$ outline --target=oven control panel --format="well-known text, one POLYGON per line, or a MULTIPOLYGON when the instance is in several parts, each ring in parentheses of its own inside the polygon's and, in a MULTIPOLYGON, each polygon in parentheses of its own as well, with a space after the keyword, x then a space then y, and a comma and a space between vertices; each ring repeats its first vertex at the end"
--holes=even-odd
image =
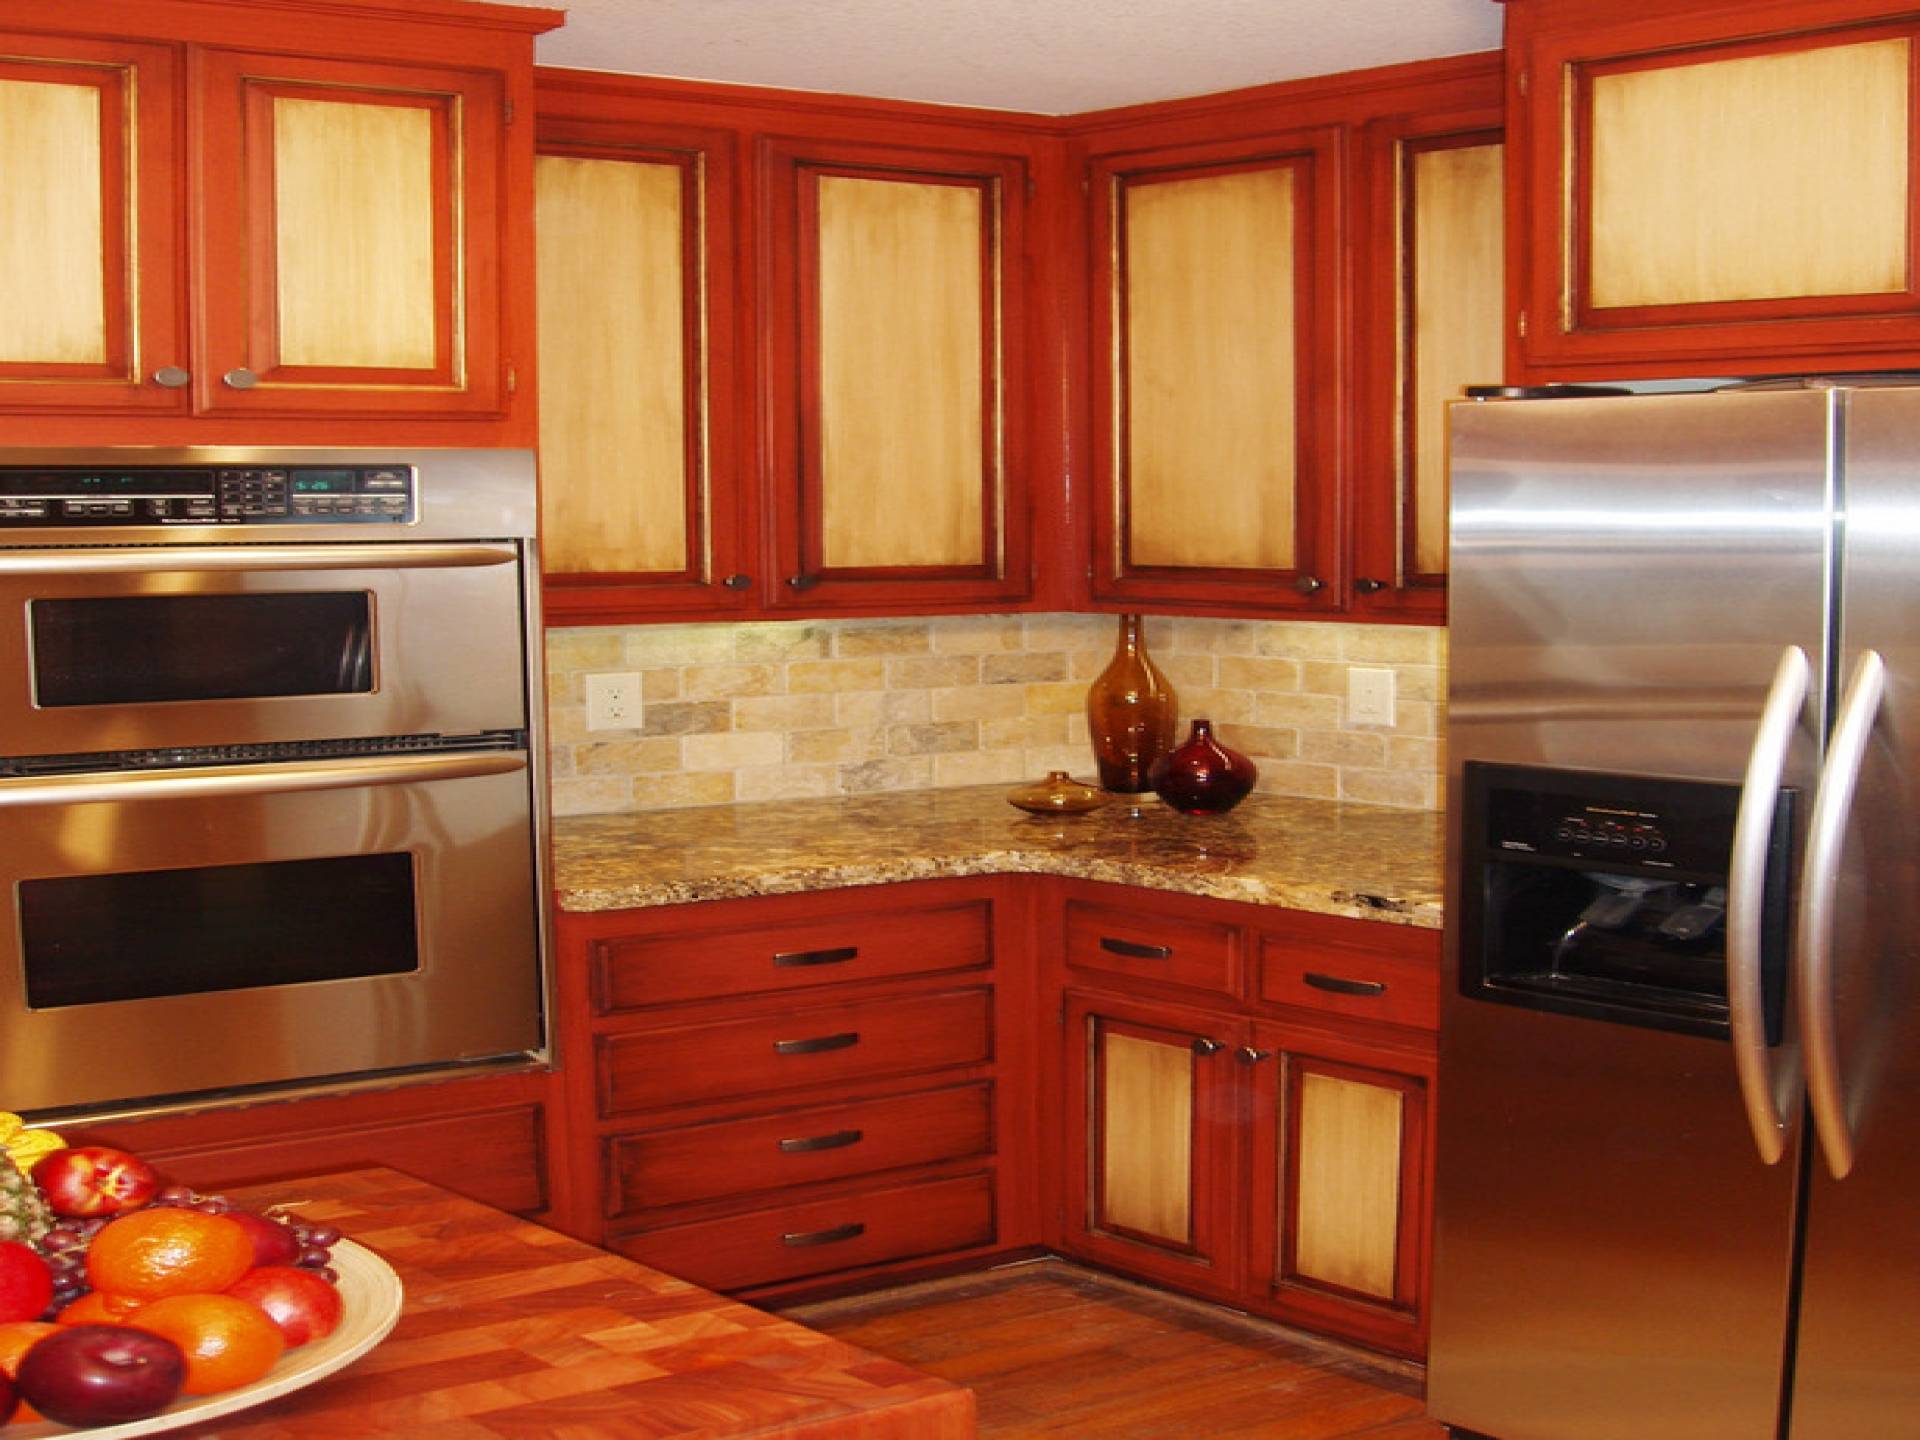
POLYGON ((364 465, 218 466, 196 467, 132 466, 113 468, 0 468, 0 532, 28 528, 272 525, 404 524, 417 519, 418 498, 412 465, 364 465))

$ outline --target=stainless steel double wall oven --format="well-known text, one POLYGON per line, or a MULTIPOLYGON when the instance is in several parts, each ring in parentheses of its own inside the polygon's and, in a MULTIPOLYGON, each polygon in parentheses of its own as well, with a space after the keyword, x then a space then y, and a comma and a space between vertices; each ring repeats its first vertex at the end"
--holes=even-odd
POLYGON ((525 1061, 544 1052, 542 773, 533 461, 525 451, 224 449, 0 452, 0 1051, 0 1108, 63 1113, 142 1107, 261 1087, 326 1087, 383 1075, 525 1061))

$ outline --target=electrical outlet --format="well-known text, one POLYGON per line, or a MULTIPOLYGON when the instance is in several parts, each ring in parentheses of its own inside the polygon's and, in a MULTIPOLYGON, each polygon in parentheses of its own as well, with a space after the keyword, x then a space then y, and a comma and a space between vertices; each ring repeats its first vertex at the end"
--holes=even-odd
POLYGON ((1394 724, 1396 675, 1391 669, 1355 667, 1349 670, 1348 722, 1357 725, 1389 725, 1394 724))
POLYGON ((585 677, 586 727, 590 731, 639 728, 641 721, 641 691, 639 674, 632 672, 591 674, 585 677))

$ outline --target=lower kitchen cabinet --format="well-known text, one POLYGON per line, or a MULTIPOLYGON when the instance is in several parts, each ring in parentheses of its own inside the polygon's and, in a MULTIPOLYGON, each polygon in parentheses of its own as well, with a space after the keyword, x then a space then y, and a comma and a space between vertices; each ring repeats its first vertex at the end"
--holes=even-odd
POLYGON ((560 917, 560 1027, 575 1129, 571 1153, 581 1183, 565 1226, 582 1237, 711 1288, 762 1295, 839 1285, 906 1265, 977 1258, 1037 1241, 1031 1102, 1033 1003, 1022 930, 1026 891, 1011 881, 932 882, 560 917))
POLYGON ((1428 1117, 1433 1086, 1438 934, 1432 931, 1079 885, 1061 910, 1063 1174, 1058 1189, 1061 1249, 1084 1259, 1396 1354, 1423 1354, 1431 1165, 1428 1117), (1218 976, 1239 973, 1242 954, 1259 957, 1229 1004, 1218 993, 1218 976))

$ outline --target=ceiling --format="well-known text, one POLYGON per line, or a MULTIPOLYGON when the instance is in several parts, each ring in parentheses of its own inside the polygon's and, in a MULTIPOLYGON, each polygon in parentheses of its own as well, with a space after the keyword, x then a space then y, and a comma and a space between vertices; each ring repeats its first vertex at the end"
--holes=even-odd
POLYGON ((567 6, 567 25, 538 39, 536 56, 542 64, 1045 113, 1067 113, 1153 101, 1409 60, 1499 48, 1502 7, 1494 0, 919 0, 601 0, 548 0, 567 6))

